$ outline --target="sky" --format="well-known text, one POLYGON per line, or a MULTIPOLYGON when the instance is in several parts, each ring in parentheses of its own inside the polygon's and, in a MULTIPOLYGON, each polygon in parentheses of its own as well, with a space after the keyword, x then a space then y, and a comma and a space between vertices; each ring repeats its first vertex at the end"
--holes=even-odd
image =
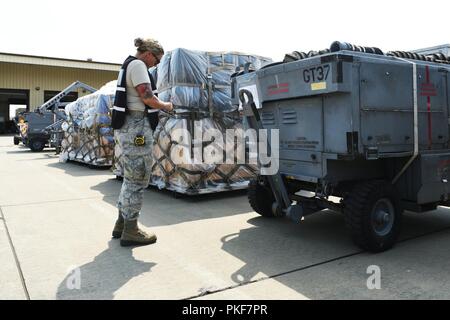
POLYGON ((130 54, 135 54, 134 39, 138 37, 158 39, 166 51, 181 47, 194 50, 217 51, 237 51, 269 57, 277 61, 282 59, 287 52, 327 49, 334 40, 343 41, 364 46, 375 46, 385 51, 398 50, 410 50, 450 43, 449 26, 450 1, 417 1, 389 0, 365 1, 343 0, 334 1, 324 0, 297 1, 289 0, 228 0, 224 1, 210 0, 136 0, 118 1, 82 0, 70 1, 41 0, 37 1, 13 0, 3 0, 1 6, 2 17, 0 21, 0 52, 78 59, 120 63, 130 54))

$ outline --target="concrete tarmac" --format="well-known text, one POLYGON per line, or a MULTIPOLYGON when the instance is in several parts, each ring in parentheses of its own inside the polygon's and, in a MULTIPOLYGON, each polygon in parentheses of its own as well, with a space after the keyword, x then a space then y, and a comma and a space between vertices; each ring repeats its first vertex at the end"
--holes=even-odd
POLYGON ((297 225, 287 219, 269 219, 261 217, 250 209, 245 191, 190 197, 175 198, 172 193, 151 188, 145 191, 145 201, 139 222, 158 235, 158 242, 150 246, 131 248, 121 248, 118 240, 111 239, 111 231, 117 215, 115 204, 122 183, 108 170, 97 170, 73 163, 60 163, 52 150, 34 153, 22 146, 14 146, 12 136, 0 136, 0 281, 0 299, 450 299, 450 209, 445 207, 425 214, 405 213, 400 242, 391 250, 378 254, 365 253, 353 245, 346 230, 342 214, 327 210, 307 217, 305 221, 297 225), (371 272, 374 265, 380 272, 380 289, 369 289, 371 272))

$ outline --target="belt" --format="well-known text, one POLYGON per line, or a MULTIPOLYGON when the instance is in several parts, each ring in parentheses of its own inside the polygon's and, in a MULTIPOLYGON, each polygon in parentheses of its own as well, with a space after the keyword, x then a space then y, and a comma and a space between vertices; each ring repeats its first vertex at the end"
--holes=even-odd
POLYGON ((135 115, 142 116, 144 113, 144 111, 128 110, 128 114, 131 115, 135 115))
MULTIPOLYGON (((128 110, 128 114, 133 115, 137 115, 142 116, 143 113, 147 113, 144 111, 128 110)), ((149 113, 154 113, 160 111, 157 109, 150 109, 150 110, 146 112, 149 113)))

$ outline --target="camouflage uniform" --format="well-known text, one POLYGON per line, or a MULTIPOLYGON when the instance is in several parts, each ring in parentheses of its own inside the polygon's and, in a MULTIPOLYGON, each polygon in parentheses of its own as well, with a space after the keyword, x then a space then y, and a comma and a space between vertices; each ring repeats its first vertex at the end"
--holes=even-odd
POLYGON ((143 112, 134 111, 130 111, 126 118, 125 123, 121 129, 115 130, 115 140, 122 151, 122 155, 120 159, 120 164, 123 169, 123 182, 120 194, 117 203, 117 207, 125 220, 137 220, 143 203, 143 193, 149 184, 151 169, 153 162, 152 156, 153 132, 150 127, 148 119, 143 112), (134 141, 135 137, 141 134, 145 136, 145 146, 135 146, 134 141))

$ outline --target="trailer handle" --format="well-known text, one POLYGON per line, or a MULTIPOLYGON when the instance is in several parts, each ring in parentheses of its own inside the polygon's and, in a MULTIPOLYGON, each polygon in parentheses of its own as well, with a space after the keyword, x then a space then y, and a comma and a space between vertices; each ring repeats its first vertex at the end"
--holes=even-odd
MULTIPOLYGON (((239 92, 239 98, 243 106, 244 112, 248 120, 250 127, 254 129, 259 130, 264 129, 261 120, 260 116, 255 103, 253 95, 250 91, 242 88, 239 92)), ((289 210, 290 207, 292 207, 290 198, 285 185, 283 178, 279 172, 271 176, 266 176, 267 181, 268 181, 277 203, 280 206, 281 210, 289 210)), ((296 219, 300 221, 302 213, 295 211, 299 207, 293 207, 292 211, 293 209, 296 219)), ((268 140, 267 142, 269 149, 271 148, 268 140)), ((258 164, 259 162, 259 155, 258 157, 258 164)))
POLYGON ((412 163, 418 155, 419 151, 418 132, 418 108, 417 85, 417 65, 415 62, 411 61, 401 58, 395 58, 397 59, 409 63, 413 65, 413 90, 414 112, 414 151, 412 156, 403 167, 399 173, 395 177, 392 181, 393 186, 412 163))

